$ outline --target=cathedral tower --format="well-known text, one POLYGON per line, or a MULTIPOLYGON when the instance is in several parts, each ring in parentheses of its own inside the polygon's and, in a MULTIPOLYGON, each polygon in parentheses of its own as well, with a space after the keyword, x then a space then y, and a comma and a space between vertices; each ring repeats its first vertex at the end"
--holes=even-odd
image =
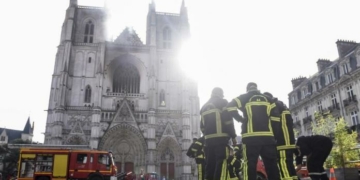
POLYGON ((133 28, 127 28, 113 41, 107 41, 105 21, 108 14, 104 8, 81 6, 74 0, 70 0, 62 28, 60 44, 56 56, 49 103, 45 137, 45 144, 87 144, 94 148, 113 151, 119 171, 133 171, 137 175, 142 168, 148 172, 156 172, 162 177, 187 179, 192 176, 194 164, 185 154, 192 138, 200 136, 199 119, 199 101, 196 83, 186 78, 179 68, 177 57, 182 42, 190 37, 187 9, 183 1, 179 14, 157 12, 155 2, 150 2, 147 18, 146 44, 142 42, 133 28))

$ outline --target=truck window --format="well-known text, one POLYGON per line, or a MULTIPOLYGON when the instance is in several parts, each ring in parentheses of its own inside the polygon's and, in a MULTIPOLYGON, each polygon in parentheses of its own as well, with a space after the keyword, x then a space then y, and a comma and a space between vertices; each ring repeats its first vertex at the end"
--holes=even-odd
POLYGON ((87 154, 78 154, 77 157, 77 163, 80 164, 86 164, 87 162, 87 154))
POLYGON ((20 175, 19 173, 20 178, 32 178, 34 173, 35 161, 35 159, 26 159, 22 158, 21 160, 20 167, 20 175))
POLYGON ((34 171, 39 172, 51 172, 53 168, 53 155, 42 154, 38 154, 36 158, 36 170, 34 171))
POLYGON ((105 154, 99 154, 98 159, 98 163, 103 164, 109 166, 110 164, 110 160, 109 155, 105 154))

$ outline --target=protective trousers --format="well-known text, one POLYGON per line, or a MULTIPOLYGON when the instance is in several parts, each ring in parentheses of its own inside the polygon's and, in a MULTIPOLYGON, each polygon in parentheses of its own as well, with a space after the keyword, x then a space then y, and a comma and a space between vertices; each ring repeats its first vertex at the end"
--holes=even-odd
POLYGON ((268 178, 266 179, 273 180, 280 180, 280 176, 279 169, 277 165, 277 150, 275 145, 249 145, 243 144, 243 158, 244 162, 243 167, 243 180, 256 180, 257 176, 257 163, 260 155, 263 161, 268 178))
POLYGON ((298 180, 298 178, 295 169, 293 159, 294 149, 287 149, 283 150, 278 150, 278 165, 280 172, 281 180, 298 180))
POLYGON ((205 174, 206 172, 205 179, 208 180, 226 180, 228 175, 227 163, 227 159, 229 155, 229 150, 227 146, 228 145, 224 145, 220 144, 219 145, 213 146, 207 146, 205 149, 205 157, 206 163, 205 174))
POLYGON ((329 180, 329 179, 325 170, 324 169, 324 163, 326 160, 331 151, 332 147, 332 144, 330 144, 322 146, 322 148, 315 148, 311 155, 307 157, 307 168, 310 176, 312 180, 329 180))
POLYGON ((198 180, 204 180, 205 178, 205 162, 201 163, 199 163, 197 164, 198 174, 198 180))

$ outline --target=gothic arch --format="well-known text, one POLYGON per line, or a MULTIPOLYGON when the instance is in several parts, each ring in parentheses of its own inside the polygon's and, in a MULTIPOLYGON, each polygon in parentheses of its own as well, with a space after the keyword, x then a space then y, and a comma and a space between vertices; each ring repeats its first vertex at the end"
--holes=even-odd
POLYGON ((175 161, 176 162, 178 163, 182 161, 181 155, 181 148, 179 144, 171 137, 167 137, 160 141, 157 147, 157 153, 156 158, 158 162, 161 160, 161 156, 166 149, 167 151, 167 147, 168 148, 172 151, 174 155, 175 161))
POLYGON ((119 68, 120 69, 125 65, 131 65, 136 68, 137 72, 139 73, 140 81, 140 85, 139 93, 146 93, 147 91, 148 72, 147 68, 144 63, 144 62, 135 56, 130 54, 124 54, 115 58, 108 64, 107 65, 108 77, 109 81, 108 81, 111 85, 110 89, 114 89, 113 85, 114 87, 113 81, 114 83, 115 74, 119 68))
POLYGON ((145 165, 147 149, 147 144, 143 136, 139 130, 133 126, 123 123, 115 126, 109 129, 104 135, 101 140, 99 144, 99 149, 101 150, 112 151, 115 158, 115 162, 120 162, 122 163, 127 162, 131 162, 134 166, 134 170, 138 170, 135 172, 138 172, 139 168, 144 167, 145 165))
POLYGON ((82 42, 87 43, 94 43, 96 35, 96 29, 98 28, 97 23, 94 18, 88 17, 90 18, 85 18, 82 23, 81 33, 83 36, 82 42))
POLYGON ((170 169, 169 164, 165 164, 170 162, 174 164, 173 170, 175 171, 172 178, 178 177, 178 176, 180 172, 178 172, 176 167, 180 166, 183 161, 182 156, 181 148, 180 146, 174 138, 170 137, 167 137, 160 141, 157 147, 156 156, 157 167, 157 171, 158 173, 159 171, 162 176, 166 176, 167 174, 167 178, 170 178, 169 169, 170 169), (167 166, 167 171, 166 175, 162 174, 161 172, 163 171, 162 168, 163 165, 167 166))

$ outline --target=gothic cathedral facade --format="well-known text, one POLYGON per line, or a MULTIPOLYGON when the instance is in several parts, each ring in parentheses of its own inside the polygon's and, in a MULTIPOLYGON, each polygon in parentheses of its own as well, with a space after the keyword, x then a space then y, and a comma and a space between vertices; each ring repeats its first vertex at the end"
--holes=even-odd
POLYGON ((105 23, 107 17, 106 8, 79 6, 76 0, 70 0, 62 28, 60 44, 58 48, 52 80, 45 136, 45 144, 66 145, 88 145, 93 148, 112 151, 114 155, 116 164, 120 172, 131 171, 138 174, 142 168, 147 172, 155 172, 167 179, 189 179, 194 176, 194 161, 186 156, 186 152, 191 143, 193 138, 200 136, 199 120, 199 100, 196 82, 185 77, 177 63, 177 58, 182 41, 190 37, 187 10, 183 2, 178 14, 156 12, 154 2, 150 3, 147 20, 146 44, 143 43, 133 29, 127 28, 114 40, 107 40, 105 23))

